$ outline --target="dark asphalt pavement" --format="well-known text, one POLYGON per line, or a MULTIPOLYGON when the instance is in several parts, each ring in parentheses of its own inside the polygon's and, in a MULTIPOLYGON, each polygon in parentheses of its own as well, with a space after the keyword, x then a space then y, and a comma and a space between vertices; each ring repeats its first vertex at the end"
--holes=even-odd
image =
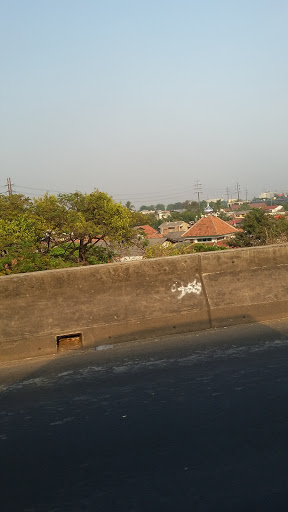
POLYGON ((115 346, 109 350, 94 350, 4 365, 0 366, 0 500, 2 512, 66 512, 95 511, 99 512, 240 511, 272 511, 287 510, 288 486, 288 321, 222 329, 115 346))

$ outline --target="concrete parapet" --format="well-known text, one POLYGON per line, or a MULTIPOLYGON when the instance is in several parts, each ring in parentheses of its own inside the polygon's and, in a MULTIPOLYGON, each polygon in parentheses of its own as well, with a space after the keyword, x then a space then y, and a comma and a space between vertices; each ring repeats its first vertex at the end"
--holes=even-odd
POLYGON ((288 300, 286 296, 288 281, 288 245, 282 245, 204 253, 132 262, 39 272, 0 277, 1 302, 0 307, 0 360, 4 361, 44 354, 56 353, 59 340, 77 338, 76 346, 90 347, 108 343, 131 340, 156 335, 205 329, 212 327, 272 319, 288 316, 288 300))
POLYGON ((201 258, 202 277, 208 300, 211 319, 211 326, 215 327, 282 318, 288 315, 288 298, 287 294, 288 276, 288 245, 272 246, 242 249, 212 253, 202 253, 201 258))

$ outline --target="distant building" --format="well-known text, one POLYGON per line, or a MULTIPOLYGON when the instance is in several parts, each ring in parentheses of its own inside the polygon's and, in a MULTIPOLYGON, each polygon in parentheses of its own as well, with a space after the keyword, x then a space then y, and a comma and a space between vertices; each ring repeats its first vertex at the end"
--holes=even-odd
POLYGON ((229 216, 231 220, 226 221, 231 225, 240 227, 243 224, 245 217, 250 210, 245 210, 241 211, 238 211, 230 212, 229 216))
POLYGON ((285 213, 284 209, 282 205, 269 205, 263 201, 263 203, 250 203, 250 208, 253 209, 258 208, 262 209, 267 213, 271 214, 272 215, 277 215, 282 213, 284 214, 285 213))
POLYGON ((159 220, 167 218, 170 216, 170 211, 167 211, 159 210, 156 212, 156 216, 159 220))
POLYGON ((265 212, 270 214, 272 215, 276 215, 283 214, 284 216, 285 212, 284 209, 282 205, 275 205, 271 206, 267 205, 265 207, 265 212))
POLYGON ((188 211, 184 208, 185 209, 173 209, 170 211, 175 212, 181 214, 184 212, 188 211))
POLYGON ((166 235, 177 232, 184 232, 188 229, 189 225, 189 224, 183 221, 176 221, 174 222, 170 222, 162 223, 159 227, 159 228, 161 235, 166 235))
POLYGON ((141 210, 141 212, 139 213, 146 215, 152 214, 155 215, 155 211, 153 210, 141 210))
MULTIPOLYGON (((161 235, 157 230, 148 225, 140 225, 142 226, 137 226, 133 229, 140 231, 139 243, 143 241, 143 240, 147 240, 148 246, 155 245, 161 245, 166 242, 166 238, 161 235), (143 237, 141 237, 141 230, 143 233, 143 237)), ((123 247, 121 253, 116 257, 114 261, 126 262, 142 260, 145 252, 146 247, 141 245, 140 243, 139 246, 135 245, 128 247, 123 247)))
POLYGON ((240 201, 234 200, 229 200, 228 203, 228 208, 232 210, 238 209, 241 205, 250 203, 248 202, 250 201, 238 200, 240 201))
POLYGON ((265 209, 266 204, 264 200, 262 201, 264 202, 250 202, 249 205, 251 209, 256 208, 260 208, 265 209))
POLYGON ((194 243, 204 243, 208 242, 217 244, 219 242, 234 237, 239 230, 230 224, 213 215, 213 211, 209 204, 204 211, 205 215, 186 231, 182 236, 186 241, 190 241, 194 243))
POLYGON ((260 194, 259 197, 261 199, 273 199, 275 195, 275 194, 276 193, 268 191, 270 192, 265 192, 260 194))

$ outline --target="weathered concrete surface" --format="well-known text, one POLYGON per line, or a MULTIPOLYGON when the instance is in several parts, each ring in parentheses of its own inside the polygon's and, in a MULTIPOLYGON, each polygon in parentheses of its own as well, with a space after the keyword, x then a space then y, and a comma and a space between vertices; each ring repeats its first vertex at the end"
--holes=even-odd
POLYGON ((1 277, 0 282, 1 303, 0 307, 1 323, 0 338, 1 360, 6 360, 56 352, 56 337, 81 332, 83 346, 97 345, 109 340, 134 339, 138 337, 150 336, 156 332, 168 333, 204 329, 210 327, 205 298, 201 288, 198 258, 185 257, 179 258, 169 258, 130 263, 86 267, 1 277), (180 299, 181 291, 176 288, 195 281, 195 292, 187 293, 180 299))
POLYGON ((286 317, 288 313, 287 287, 288 283, 288 245, 283 245, 191 255, 134 262, 49 271, 0 277, 0 292, 1 296, 0 311, 0 360, 5 361, 38 355, 55 353, 57 349, 57 337, 77 334, 81 335, 82 346, 86 347, 123 340, 127 341, 152 335, 194 331, 216 326, 237 324, 286 317))
POLYGON ((202 253, 201 258, 201 264, 202 276, 209 304, 211 319, 211 326, 215 327, 282 318, 288 315, 288 297, 287 293, 288 277, 288 245, 272 246, 211 253, 202 253))

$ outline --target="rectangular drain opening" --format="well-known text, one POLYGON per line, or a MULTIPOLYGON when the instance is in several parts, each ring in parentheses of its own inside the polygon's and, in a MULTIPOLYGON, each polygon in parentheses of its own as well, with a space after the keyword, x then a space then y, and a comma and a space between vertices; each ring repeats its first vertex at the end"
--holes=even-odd
POLYGON ((72 350, 82 348, 82 334, 80 333, 76 333, 74 334, 69 334, 65 335, 57 336, 57 351, 60 352, 68 350, 72 350))

